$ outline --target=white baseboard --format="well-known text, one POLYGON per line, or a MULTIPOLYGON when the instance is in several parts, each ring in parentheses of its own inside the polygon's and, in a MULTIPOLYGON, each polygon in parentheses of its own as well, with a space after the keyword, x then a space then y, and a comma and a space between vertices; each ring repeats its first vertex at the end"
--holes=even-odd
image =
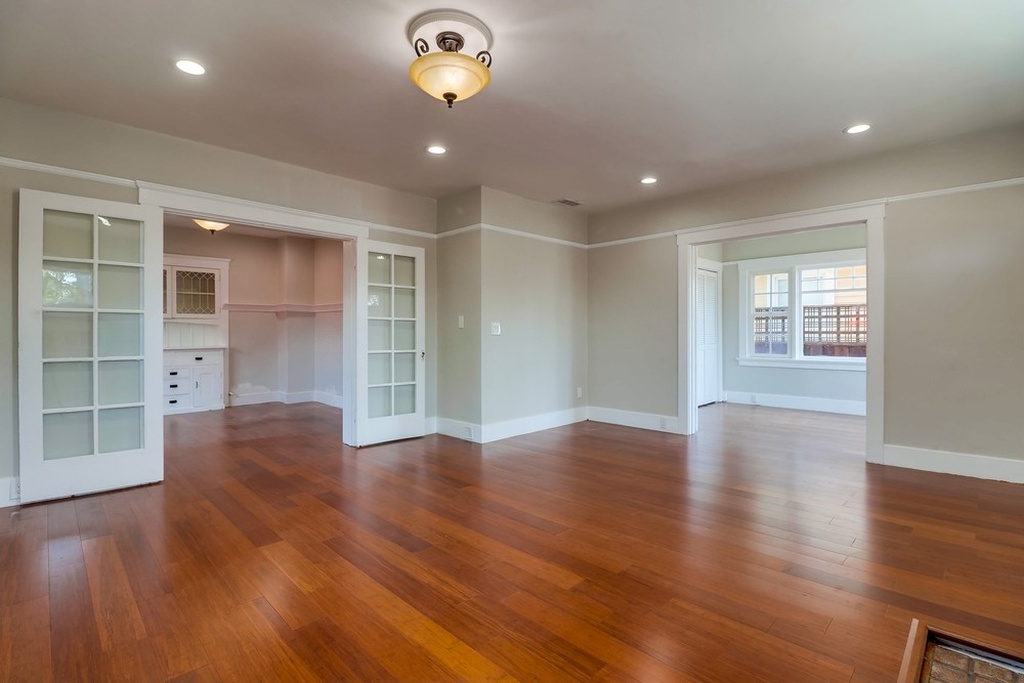
POLYGON ((500 422, 483 425, 442 418, 434 418, 437 433, 476 443, 486 443, 584 421, 587 419, 587 409, 582 407, 500 422))
POLYGON ((587 419, 587 408, 579 407, 507 421, 482 425, 481 431, 481 443, 487 443, 494 441, 584 421, 587 419))
POLYGON ((321 391, 315 391, 313 400, 318 403, 328 405, 339 409, 343 408, 343 396, 331 392, 321 391))
POLYGON ((259 392, 229 395, 227 404, 232 407, 239 406, 253 405, 274 402, 284 402, 283 396, 283 392, 271 391, 259 392))
POLYGON ((434 418, 436 427, 435 429, 436 433, 471 442, 480 443, 479 436, 481 432, 480 425, 438 417, 434 418))
POLYGON ((596 422, 671 433, 680 433, 680 419, 676 416, 671 416, 636 412, 592 406, 588 408, 588 419, 596 422))
POLYGON ((289 405, 293 404, 311 402, 315 402, 316 391, 305 391, 303 392, 293 392, 289 393, 285 392, 277 392, 282 396, 281 401, 282 402, 289 405))
POLYGON ((801 410, 865 416, 866 412, 866 401, 859 401, 759 393, 728 391, 724 393, 726 402, 732 403, 801 410))
POLYGON ((883 464, 899 467, 1017 483, 1024 483, 1024 460, 990 456, 949 452, 886 444, 884 448, 883 464))
POLYGON ((0 508, 16 506, 20 504, 20 498, 17 478, 13 477, 0 477, 0 508))
POLYGON ((283 403, 288 405, 307 402, 316 402, 341 408, 343 396, 316 391, 293 392, 273 391, 265 391, 230 395, 228 405, 233 407, 275 402, 283 403))

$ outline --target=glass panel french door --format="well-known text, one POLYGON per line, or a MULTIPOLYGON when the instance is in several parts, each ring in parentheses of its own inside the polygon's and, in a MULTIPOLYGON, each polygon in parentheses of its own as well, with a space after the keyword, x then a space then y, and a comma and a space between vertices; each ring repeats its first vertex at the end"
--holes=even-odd
POLYGON ((163 477, 162 379, 162 212, 155 208, 26 190, 20 191, 19 276, 19 441, 21 502, 26 503, 160 481, 163 477))
POLYGON ((361 350, 357 371, 360 396, 358 434, 359 445, 419 436, 425 434, 424 359, 424 288, 423 249, 376 242, 361 244, 358 284, 361 322, 365 324, 365 334, 359 334, 361 350))

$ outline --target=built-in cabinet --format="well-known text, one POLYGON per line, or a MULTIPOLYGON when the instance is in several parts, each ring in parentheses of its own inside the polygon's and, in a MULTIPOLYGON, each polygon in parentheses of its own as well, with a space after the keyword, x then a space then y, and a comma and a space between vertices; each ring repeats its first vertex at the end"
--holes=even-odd
POLYGON ((168 414, 224 409, 224 349, 210 349, 170 350, 164 352, 164 413, 168 414))
POLYGON ((225 306, 228 294, 229 261, 225 259, 167 254, 164 258, 163 286, 164 292, 164 413, 169 414, 224 409, 226 353, 228 339, 228 318, 225 306))

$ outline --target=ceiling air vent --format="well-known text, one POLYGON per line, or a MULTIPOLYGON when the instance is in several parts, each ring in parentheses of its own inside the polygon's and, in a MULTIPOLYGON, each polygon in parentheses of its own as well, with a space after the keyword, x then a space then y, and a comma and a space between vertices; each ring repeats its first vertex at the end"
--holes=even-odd
POLYGON ((563 198, 555 200, 554 204, 555 203, 570 207, 576 207, 581 205, 581 202, 568 198, 563 198))

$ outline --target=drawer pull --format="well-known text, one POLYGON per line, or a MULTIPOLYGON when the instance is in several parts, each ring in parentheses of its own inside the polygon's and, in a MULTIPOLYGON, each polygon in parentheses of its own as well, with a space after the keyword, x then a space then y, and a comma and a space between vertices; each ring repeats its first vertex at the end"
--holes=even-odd
POLYGON ((174 389, 178 388, 179 385, 177 384, 172 384, 171 383, 170 388, 174 389))
POLYGON ((203 361, 204 357, 202 356, 197 356, 193 358, 196 361, 203 361))
POLYGON ((172 371, 168 373, 171 376, 176 376, 178 375, 178 371, 172 371))
POLYGON ((176 404, 178 402, 177 399, 174 399, 169 401, 169 404, 176 404))

